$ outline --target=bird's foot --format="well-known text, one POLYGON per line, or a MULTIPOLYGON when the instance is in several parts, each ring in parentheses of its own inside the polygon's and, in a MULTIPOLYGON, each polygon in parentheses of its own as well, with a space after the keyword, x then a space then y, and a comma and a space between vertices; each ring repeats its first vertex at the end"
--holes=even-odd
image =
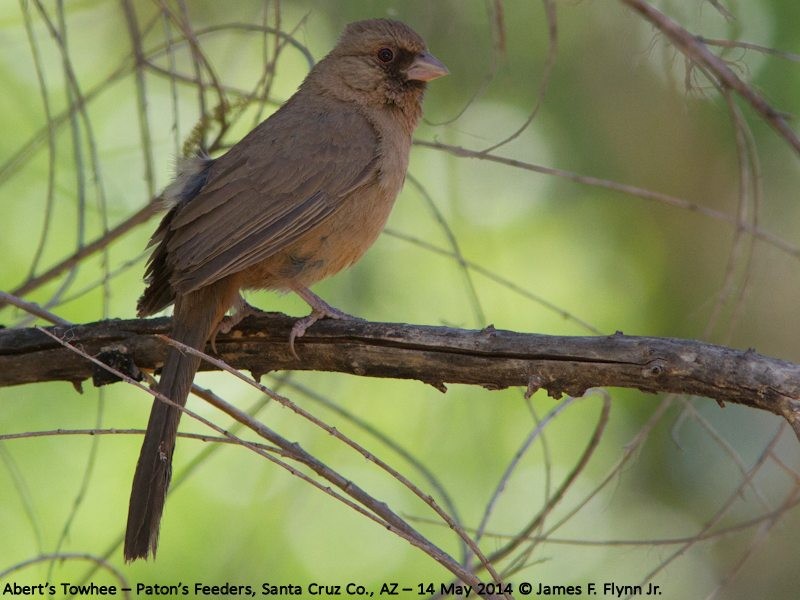
POLYGON ((362 320, 359 318, 344 312, 330 305, 321 298, 315 294, 310 289, 303 287, 298 287, 293 290, 311 306, 312 312, 307 316, 295 322, 290 333, 289 344, 290 350, 293 356, 299 360, 299 357, 295 349, 295 342, 296 338, 302 337, 313 324, 322 319, 327 318, 342 320, 362 320))
POLYGON ((258 316, 268 314, 264 311, 251 305, 243 299, 240 294, 234 305, 234 312, 230 315, 223 318, 213 331, 209 342, 214 353, 218 354, 216 347, 216 338, 219 333, 227 334, 241 322, 245 318, 249 316, 258 316))

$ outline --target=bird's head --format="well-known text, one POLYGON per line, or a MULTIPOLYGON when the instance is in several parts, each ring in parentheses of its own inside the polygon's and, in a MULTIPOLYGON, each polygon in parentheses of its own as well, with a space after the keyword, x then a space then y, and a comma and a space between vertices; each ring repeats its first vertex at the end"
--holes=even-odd
POLYGON ((448 70, 438 59, 428 52, 425 42, 416 32, 402 22, 384 19, 375 19, 355 22, 347 26, 334 49, 315 67, 309 78, 322 86, 326 92, 342 100, 356 102, 368 107, 396 107, 410 115, 418 116, 426 82, 448 74, 448 70))

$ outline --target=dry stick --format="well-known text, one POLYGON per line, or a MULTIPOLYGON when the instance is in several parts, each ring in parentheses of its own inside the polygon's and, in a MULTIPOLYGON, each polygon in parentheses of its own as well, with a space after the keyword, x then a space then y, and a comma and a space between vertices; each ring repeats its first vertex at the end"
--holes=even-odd
MULTIPOLYGON (((547 535, 543 535, 527 538, 533 542, 541 542, 549 544, 584 547, 603 546, 663 546, 682 545, 692 542, 713 540, 731 535, 740 534, 745 530, 771 522, 791 509, 800 504, 800 498, 795 497, 790 501, 785 501, 778 508, 735 524, 717 529, 713 531, 705 530, 695 535, 669 538, 660 538, 643 540, 637 539, 604 539, 596 540, 557 538, 547 535)), ((492 535, 499 539, 506 539, 512 536, 494 533, 492 535)), ((797 477, 794 483, 798 483, 797 477)), ((495 556, 491 555, 493 561, 495 556)))
MULTIPOLYGON (((546 507, 553 497, 554 485, 554 455, 548 440, 548 436, 546 430, 539 436, 542 455, 541 459, 542 471, 542 475, 544 480, 542 492, 543 502, 546 507)), ((541 420, 531 399, 532 397, 525 393, 523 396, 525 404, 529 411, 535 423, 538 424, 541 420)), ((538 533, 542 531, 541 524, 537 529, 538 533)))
MULTIPOLYGON (((768 411, 785 418, 800 430, 800 365, 761 355, 751 349, 744 351, 692 340, 622 335, 621 331, 611 336, 558 336, 520 333, 489 328, 479 331, 442 327, 359 321, 322 320, 298 342, 304 360, 295 360, 286 350, 286 340, 294 320, 286 315, 267 313, 258 317, 248 317, 233 331, 218 337, 217 346, 227 365, 259 374, 280 370, 311 370, 349 373, 363 376, 417 379, 443 390, 445 383, 462 383, 494 389, 530 385, 534 391, 542 388, 557 397, 561 394, 577 396, 594 387, 626 387, 648 392, 669 392, 703 396, 768 411)), ((80 381, 92 375, 92 365, 50 340, 37 329, 0 329, 0 387, 44 381, 80 381)), ((155 336, 169 332, 169 318, 101 321, 93 324, 51 328, 58 335, 67 335, 93 355, 113 346, 134 356, 140 369, 154 369, 164 358, 164 348, 155 336)), ((214 369, 209 362, 200 368, 214 369)))
MULTIPOLYGON (((16 296, 23 296, 60 275, 75 266, 80 261, 104 248, 131 229, 145 222, 158 211, 158 206, 151 201, 144 207, 117 226, 89 244, 83 246, 70 256, 40 275, 31 278, 10 292, 16 296)), ((13 157, 0 167, 0 179, 7 172, 12 172, 16 162, 35 150, 43 139, 47 139, 52 129, 64 124, 72 115, 97 97, 106 85, 128 74, 129 70, 137 68, 134 64, 120 66, 105 80, 78 98, 77 102, 65 112, 51 119, 50 124, 35 136, 13 157)), ((305 47, 288 34, 268 28, 266 29, 300 51, 309 63, 313 66, 313 60, 305 47)), ((246 31, 263 31, 264 27, 248 24, 232 24, 229 29, 240 29, 246 31)), ((197 37, 224 30, 225 26, 214 26, 195 31, 197 37)), ((169 75, 175 75, 147 62, 148 67, 155 72, 163 72, 169 75)), ((166 52, 165 48, 159 47, 146 54, 153 56, 160 52, 166 52)), ((221 93, 219 83, 215 82, 211 87, 221 93)), ((6 305, 5 301, 0 301, 0 310, 6 305)), ((230 91, 248 96, 247 92, 230 91)))
MULTIPOLYGON (((376 500, 353 482, 348 480, 302 449, 298 443, 289 441, 237 408, 214 395, 212 405, 248 427, 257 434, 273 443, 291 455, 293 459, 307 466, 321 477, 338 487, 368 510, 339 495, 268 453, 237 437, 196 413, 174 402, 165 396, 150 389, 116 369, 91 356, 79 348, 43 328, 35 328, 68 349, 133 386, 143 390, 225 436, 235 440, 242 445, 282 467, 323 491, 341 500, 351 507, 422 550, 465 583, 476 589, 481 582, 475 575, 467 571, 445 552, 429 541, 390 509, 385 503, 376 500)), ((171 344, 188 351, 194 349, 169 339, 171 344)))
MULTIPOLYGON (((782 377, 775 380, 768 387, 774 390, 776 385, 780 387, 783 384, 791 386, 791 382, 797 378, 784 373, 784 376, 788 378, 781 384, 782 377)), ((336 344, 345 344, 341 347, 352 346, 353 339, 351 335, 348 335, 347 342, 342 342, 341 340, 336 344)), ((304 344, 304 346, 308 346, 303 350, 308 351, 313 350, 315 344, 313 343, 304 344)), ((474 337, 473 342, 463 345, 463 349, 472 348, 474 351, 474 337)), ((394 326, 392 339, 397 343, 397 337, 396 328, 399 326, 394 326)), ((325 323, 320 323, 318 327, 318 333, 324 331, 325 327, 325 323)), ((80 333, 77 327, 71 330, 77 339, 80 333)), ((336 328, 338 324, 334 323, 328 324, 329 328, 336 328)), ((509 350, 507 349, 501 353, 507 357, 509 350)), ((3 332, 6 334, 16 334, 19 332, 3 332)), ((365 325, 361 325, 368 328, 375 326, 373 325, 365 325)), ((433 344, 433 346, 440 348, 441 344, 433 344)), ((743 357, 752 356, 750 353, 746 353, 743 357)), ((757 397, 758 392, 753 391, 752 394, 757 397)), ((348 325, 348 329, 353 327, 356 325, 348 325)), ((309 352, 309 356, 313 357, 313 352, 309 352)), ((631 452, 626 452, 627 456, 630 456, 631 452)), ((236 333, 241 336, 241 331, 236 333)), ((616 339, 616 336, 615 336, 609 339, 616 339)), ((452 339, 449 344, 452 346, 452 339)), ((735 370, 738 371, 742 369, 738 368, 735 370)), ((553 358, 552 353, 549 357, 553 358)), ((497 335, 499 332, 495 332, 497 335)))
POLYGON ((576 401, 571 397, 559 403, 548 412, 542 420, 535 424, 533 430, 529 432, 507 466, 493 492, 485 508, 477 529, 475 538, 478 542, 484 535, 489 520, 502 493, 522 459, 533 443, 542 433, 549 423, 576 401))
MULTIPOLYGON (((52 430, 24 431, 26 432, 0 434, 0 441, 6 441, 42 437, 81 436, 126 435, 144 435, 147 430, 141 429, 99 428, 83 429, 59 429, 52 430)), ((204 442, 210 442, 234 445, 241 445, 239 440, 226 437, 187 432, 177 432, 177 438, 188 439, 204 442)), ((247 442, 258 448, 283 456, 292 458, 294 456, 277 447, 255 442, 247 442)))
MULTIPOLYGON (((178 94, 178 78, 168 74, 170 94, 172 124, 170 137, 172 138, 173 146, 173 158, 181 157, 181 141, 183 138, 180 127, 180 104, 178 94)), ((162 13, 160 13, 165 44, 165 52, 168 65, 165 71, 169 73, 176 73, 178 68, 175 50, 173 46, 172 28, 169 18, 162 13)), ((143 57, 148 69, 152 69, 154 65, 151 61, 143 57)))
MULTIPOLYGON (((752 267, 752 258, 754 250, 752 239, 744 235, 743 228, 748 225, 749 194, 753 193, 753 226, 757 224, 759 207, 756 203, 755 190, 751 184, 754 180, 750 171, 751 162, 749 154, 752 149, 748 147, 743 130, 747 126, 733 99, 731 91, 726 88, 720 88, 720 92, 725 98, 734 132, 738 166, 737 218, 739 225, 735 230, 726 262, 725 271, 722 283, 715 294, 716 297, 706 325, 703 329, 702 338, 712 337, 713 330, 720 319, 724 308, 733 294, 736 293, 736 303, 740 302, 744 294, 745 286, 736 287, 737 267, 745 253, 744 284, 749 278, 749 272, 752 267)), ((735 321, 731 320, 727 325, 729 333, 735 326, 735 321)))
MULTIPOLYGON (((288 378, 281 379, 275 378, 276 382, 281 383, 340 416, 376 439, 402 458, 422 476, 439 495, 453 519, 461 529, 465 529, 461 522, 456 506, 443 484, 431 470, 420 460, 401 444, 378 428, 346 409, 330 400, 322 394, 306 386, 288 378)), ((464 555, 468 552, 467 547, 462 541, 462 547, 464 555)))
POLYGON ((766 54, 772 55, 787 60, 795 62, 800 62, 800 54, 793 53, 749 42, 734 40, 707 38, 703 36, 696 36, 698 41, 704 44, 709 45, 718 46, 724 48, 738 48, 748 50, 752 50, 766 54))
POLYGON ((556 10, 553 0, 542 0, 546 17, 548 37, 548 49, 536 95, 536 101, 530 113, 520 127, 502 140, 493 144, 482 151, 486 153, 492 152, 498 148, 507 144, 519 137, 531 124, 540 110, 547 92, 556 61, 558 45, 556 10))
MULTIPOLYGON (((70 106, 75 106, 76 110, 70 110, 69 120, 73 130, 72 134, 74 150, 76 157, 76 167, 79 205, 78 222, 78 244, 82 245, 84 241, 85 223, 85 185, 83 173, 83 152, 80 147, 80 134, 77 117, 79 114, 83 123, 93 179, 93 185, 96 191, 100 217, 104 232, 108 231, 108 220, 107 201, 100 170, 100 161, 93 123, 87 111, 86 97, 75 72, 68 52, 65 17, 62 3, 57 4, 59 30, 52 24, 39 0, 35 0, 44 20, 56 42, 63 57, 63 65, 64 75, 68 85, 67 89, 70 106)), ((66 288, 75 271, 71 271, 70 276, 49 302, 53 305, 66 288)), ((103 261, 104 272, 108 271, 108 256, 104 254, 103 261)), ((105 300, 107 301, 110 293, 106 288, 105 300)))
MULTIPOLYGON (((82 247, 68 257, 41 274, 30 279, 12 291, 11 295, 21 297, 57 277, 84 259, 102 249, 135 227, 148 221, 158 210, 157 203, 151 202, 94 241, 82 247)), ((0 310, 6 305, 7 300, 0 300, 0 310)))
MULTIPOLYGON (((746 476, 717 511, 703 526, 697 536, 709 531, 729 513, 734 503, 741 498, 744 488, 748 486, 753 478, 769 457, 784 431, 785 426, 783 422, 746 476)), ((641 586, 650 581, 676 559, 682 556, 699 541, 700 537, 695 536, 664 560, 641 580, 641 586)), ((774 517, 779 519, 780 513, 774 517)))
MULTIPOLYGON (((566 546, 669 546, 691 542, 711 540, 740 533, 748 528, 775 522, 782 515, 799 503, 800 499, 793 493, 777 508, 743 522, 713 531, 705 531, 695 536, 646 540, 621 539, 599 540, 586 540, 557 538, 549 536, 531 536, 530 533, 539 526, 544 514, 551 509, 557 496, 562 496, 569 484, 573 482, 586 464, 599 443, 602 430, 599 422, 594 434, 577 465, 565 479, 563 484, 541 513, 523 531, 512 536, 491 532, 485 534, 497 539, 510 539, 516 547, 520 541, 542 542, 566 546)), ((8 441, 40 437, 115 435, 144 435, 145 429, 129 429, 108 428, 104 429, 57 429, 0 434, 0 441, 8 441)), ((241 446, 240 440, 234 440, 226 437, 207 435, 199 433, 179 432, 177 437, 185 439, 241 446)), ((257 448, 293 459, 294 455, 278 447, 256 442, 247 442, 257 448)), ((494 563, 509 555, 506 547, 491 554, 489 560, 494 563)), ((796 480, 800 479, 797 474, 778 459, 778 463, 796 480)), ((433 519, 419 518, 415 520, 434 525, 442 525, 433 519)), ((475 529, 466 528, 467 532, 475 529)))
POLYGON ((37 304, 26 301, 12 294, 0 290, 0 307, 10 304, 25 311, 30 314, 52 323, 67 326, 71 325, 71 323, 37 304))
MULTIPOLYGON (((464 532, 461 526, 439 507, 429 495, 425 495, 398 472, 339 432, 323 423, 284 397, 265 387, 244 377, 220 361, 168 338, 160 336, 169 343, 178 347, 185 352, 198 355, 236 376, 302 416, 355 449, 364 456, 384 469, 432 507, 463 540, 483 562, 482 566, 488 570, 490 574, 497 576, 491 565, 487 563, 481 552, 464 532)), ((204 390, 199 395, 211 404, 227 411, 223 406, 225 402, 220 398, 204 390)), ((295 453, 284 455, 297 459, 295 453)), ((184 437, 196 437, 207 438, 207 436, 197 436, 187 435, 184 437)), ((285 454, 280 448, 274 448, 278 453, 285 454)), ((236 438, 230 442, 241 443, 240 439, 236 438)), ((193 386, 193 392, 198 393, 196 386, 193 386)), ((191 410, 182 409, 192 415, 191 410)), ((364 513, 359 507, 355 507, 358 511, 364 513)), ((241 424, 249 425, 240 419, 241 424)), ((252 444, 257 447, 264 447, 258 444, 252 444)), ((12 437, 25 437, 23 435, 12 437)))
MULTIPOLYGON (((77 210, 76 236, 78 247, 84 243, 86 216, 86 187, 81 140, 80 120, 81 116, 90 145, 93 144, 91 122, 85 109, 83 95, 71 64, 67 44, 67 36, 63 3, 56 3, 57 23, 53 23, 45 8, 40 0, 33 0, 48 31, 55 42, 61 59, 61 66, 66 85, 66 95, 69 117, 71 149, 74 163, 75 187, 77 210)), ((47 303, 52 303, 65 292, 77 274, 77 269, 73 268, 47 303)), ((96 173, 97 164, 93 164, 96 173)), ((101 214, 105 215, 101 206, 101 214)), ((53 215, 45 215, 46 219, 53 215)))
POLYGON ((32 154, 37 151, 50 134, 51 127, 57 128, 70 120, 73 114, 79 110, 82 106, 97 98, 108 86, 127 75, 131 65, 123 64, 113 71, 104 79, 84 93, 79 102, 72 105, 54 117, 38 131, 11 156, 0 164, 0 184, 19 171, 19 165, 29 159, 32 154))
POLYGON ((490 36, 492 40, 489 65, 480 82, 460 108, 456 110, 453 116, 441 121, 432 121, 423 114, 422 121, 428 125, 438 127, 449 125, 459 120, 466 112, 470 108, 474 106, 479 98, 483 97, 496 77, 502 59, 505 54, 506 44, 505 26, 503 13, 502 0, 497 0, 492 4, 486 3, 490 24, 490 36))
MULTIPOLYGON (((70 54, 68 42, 68 33, 63 2, 56 3, 56 23, 51 20, 40 0, 34 0, 44 22, 52 37, 55 41, 62 59, 62 68, 67 87, 67 98, 69 107, 76 110, 71 110, 69 119, 76 177, 76 188, 78 204, 77 223, 77 245, 81 247, 85 243, 87 199, 87 178, 84 174, 84 152, 81 141, 85 138, 93 186, 97 196, 98 210, 104 233, 108 230, 107 202, 100 169, 100 160, 92 121, 88 114, 85 96, 75 72, 70 54), (82 122, 83 134, 80 126, 82 122)), ((88 454, 86 465, 70 510, 64 521, 63 528, 55 543, 55 553, 59 553, 62 546, 68 537, 70 529, 78 513, 79 507, 89 485, 98 450, 99 442, 95 439, 88 454)), ((77 264, 61 283, 58 289, 48 301, 47 306, 55 304, 72 283, 77 273, 77 264)), ((102 258, 102 268, 104 273, 108 273, 108 254, 104 252, 102 258)), ((98 425, 101 418, 104 393, 101 393, 98 408, 98 425)), ((107 307, 110 291, 106 284, 103 289, 107 307)), ((55 565, 51 563, 46 579, 51 579, 55 565)), ((51 121, 48 121, 48 129, 51 129, 51 121)))
MULTIPOLYGON (((758 226, 761 209, 764 205, 763 171, 758 153, 756 140, 752 129, 746 121, 741 109, 728 98, 729 103, 733 106, 732 116, 738 123, 737 129, 742 136, 744 145, 747 150, 749 162, 748 170, 750 174, 750 183, 752 190, 752 201, 754 214, 753 225, 758 226)), ((746 275, 741 284, 743 292, 738 295, 737 301, 732 310, 730 319, 732 323, 740 323, 743 319, 743 315, 745 308, 746 291, 749 287, 750 282, 754 269, 749 267, 754 258, 754 250, 751 243, 751 248, 748 254, 748 264, 745 271, 746 275)), ((728 344, 733 334, 732 327, 723 342, 728 344)), ((727 96, 731 96, 730 91, 727 96)))
POLYGON ((167 343, 178 348, 183 352, 197 357, 214 365, 244 382, 315 425, 345 444, 388 473, 433 509, 463 541, 478 558, 496 582, 500 583, 499 576, 485 557, 476 544, 452 518, 449 514, 440 507, 433 497, 425 493, 399 472, 356 442, 343 434, 335 428, 328 425, 284 396, 277 393, 255 380, 245 376, 222 361, 166 336, 159 336, 167 343))
POLYGON ((456 254, 449 250, 435 245, 424 239, 407 234, 391 228, 386 228, 383 233, 443 256, 451 257, 459 263, 463 261, 464 266, 494 282, 504 288, 553 312, 566 320, 574 323, 589 333, 601 335, 603 332, 589 323, 557 305, 523 287, 518 283, 502 276, 490 269, 456 254))
MULTIPOLYGON (((573 517, 601 492, 622 470, 665 414, 672 403, 672 396, 670 395, 663 400, 630 442, 623 446, 623 455, 594 489, 588 492, 586 496, 575 506, 559 519, 556 524, 549 527, 542 537, 549 538, 550 534, 560 528, 567 523, 571 522, 573 517)), ((607 420, 607 414, 602 418, 607 420)))
MULTIPOLYGON (((573 468, 567 475, 561 485, 539 513, 526 527, 505 546, 499 549, 489 557, 490 561, 495 562, 500 560, 511 553, 520 545, 529 538, 533 531, 544 526, 545 520, 559 502, 563 499, 570 488, 578 479, 588 464, 598 447, 608 424, 611 408, 611 397, 605 392, 602 396, 603 400, 601 412, 594 430, 581 456, 573 468)), ((519 558, 530 556, 539 540, 532 540, 529 548, 522 553, 519 558)), ((518 565, 522 566, 522 560, 514 560, 518 565)))
POLYGON ((713 6, 727 21, 734 21, 735 18, 732 12, 726 7, 721 4, 719 0, 708 0, 706 1, 713 6))
POLYGON ((445 151, 456 156, 485 160, 521 169, 558 177, 577 183, 610 190, 628 195, 658 202, 705 216, 737 227, 759 239, 778 248, 796 258, 800 258, 800 248, 769 232, 754 226, 741 224, 736 216, 689 201, 683 198, 635 186, 555 168, 551 168, 527 162, 486 153, 440 142, 414 139, 414 145, 445 151))
POLYGON ((148 196, 153 197, 155 193, 155 177, 153 167, 154 160, 153 147, 150 132, 150 124, 147 106, 147 94, 144 73, 146 65, 145 54, 143 49, 141 33, 132 0, 122 0, 122 8, 133 48, 134 64, 134 73, 139 129, 143 154, 143 158, 148 196))
POLYGON ((711 600, 717 597, 720 591, 731 582, 740 571, 746 562, 767 539, 769 532, 795 503, 800 495, 800 490, 796 487, 791 490, 786 499, 781 505, 777 511, 774 517, 762 523, 755 535, 731 569, 722 579, 714 590, 707 596, 706 600, 711 600))
MULTIPOLYGON (((83 105, 87 105, 94 100, 110 85, 129 75, 134 66, 131 61, 126 60, 123 64, 110 73, 101 81, 86 91, 83 96, 82 102, 69 108, 55 116, 51 124, 46 125, 38 131, 12 155, 0 164, 0 184, 17 172, 20 164, 33 154, 47 138, 51 126, 60 127, 83 105)), ((195 33, 198 37, 224 31, 263 31, 263 27, 255 24, 239 23, 229 23, 196 30, 195 33)), ((314 63, 313 58, 303 45, 283 32, 277 31, 272 32, 284 39, 302 54, 311 67, 314 63)), ((148 52, 152 59, 162 53, 166 53, 168 44, 160 44, 148 52)), ((223 85, 223 91, 237 93, 243 96, 249 95, 246 91, 240 91, 223 85)), ((155 16, 142 30, 148 32, 159 16, 155 16)), ((194 80, 190 81, 196 85, 201 85, 204 90, 206 84, 201 84, 194 80)), ((148 62, 152 70, 159 69, 148 62)))
MULTIPOLYGON (((217 100, 217 106, 222 107, 226 102, 226 97, 219 80, 210 61, 201 49, 198 39, 193 31, 188 14, 188 8, 183 0, 178 0, 178 9, 173 11, 164 0, 158 0, 165 16, 174 23, 183 36, 189 47, 196 78, 201 81, 204 66, 212 83, 212 88, 216 90, 217 100)), ((205 96, 202 87, 198 91, 198 100, 199 114, 204 115, 208 114, 206 107, 205 96)), ((220 129, 225 130, 223 122, 220 129)))
MULTIPOLYGON (((179 410, 183 413, 226 437, 230 442, 247 448, 266 458, 328 494, 340 499, 351 507, 374 520, 384 526, 388 525, 346 498, 341 498, 329 488, 323 486, 286 464, 263 451, 265 445, 250 442, 238 437, 227 430, 220 427, 193 411, 176 403, 162 394, 155 391, 132 379, 120 371, 87 354, 76 346, 41 328, 38 328, 66 348, 90 361, 106 371, 115 375, 123 381, 144 391, 161 401, 179 410)), ((288 448, 279 448, 277 454, 299 460, 297 454, 299 444, 290 444, 288 448)), ((212 406, 219 407, 226 404, 224 400, 213 394, 206 393, 201 396, 208 401, 212 406)), ((252 418, 241 418, 242 412, 237 409, 230 407, 237 414, 231 415, 239 422, 252 429, 251 424, 252 418)), ((117 544, 121 543, 121 537, 117 544)))
MULTIPOLYGON (((683 407, 679 419, 687 414, 701 427, 728 457, 736 467, 742 477, 747 477, 747 468, 741 456, 735 449, 731 443, 726 440, 700 412, 695 407, 690 398, 682 399, 683 407)), ((769 502, 762 491, 754 481, 751 481, 751 488, 754 494, 765 509, 771 509, 769 502)), ((676 447, 680 447, 679 442, 673 437, 676 447)))
MULTIPOLYGON (((353 482, 343 477, 303 450, 296 442, 292 442, 276 433, 230 404, 217 397, 212 404, 236 420, 246 424, 251 430, 285 450, 292 453, 293 458, 305 465, 320 476, 338 487, 374 514, 368 513, 362 509, 358 512, 371 518, 427 554, 465 583, 475 588, 481 583, 475 575, 467 571, 448 554, 423 536, 390 509, 386 503, 378 501, 368 494, 353 482)), ((354 507, 349 501, 348 506, 354 507)))
MULTIPOLYGON (((428 552, 427 546, 420 546, 406 536, 406 532, 398 529, 375 514, 312 479, 285 463, 260 450, 260 445, 253 444, 237 437, 190 410, 175 403, 166 397, 153 391, 130 379, 119 371, 84 353, 76 347, 48 333, 52 337, 71 350, 121 378, 126 382, 146 391, 161 401, 171 405, 216 431, 231 439, 231 441, 254 451, 289 471, 293 475, 298 477, 315 487, 341 501, 358 512, 428 552)), ((213 394, 204 397, 213 405, 263 437, 274 436, 283 440, 281 451, 293 459, 305 464, 330 481, 333 481, 325 473, 331 473, 336 478, 342 480, 337 485, 349 494, 353 490, 359 489, 316 459, 305 454, 298 444, 285 440, 261 424, 213 394)), ((121 539, 115 544, 119 545, 121 539)))
MULTIPOLYGON (((800 497, 795 497, 790 501, 785 501, 776 509, 733 525, 711 531, 706 531, 697 535, 671 538, 637 539, 599 539, 595 540, 560 538, 547 535, 528 536, 524 538, 531 542, 557 545, 583 547, 612 546, 622 547, 627 546, 635 547, 644 546, 671 546, 685 544, 689 542, 708 541, 732 535, 739 534, 746 530, 774 520, 796 506, 800 505, 800 497)), ((499 540, 505 539, 512 540, 516 539, 518 535, 504 534, 492 531, 489 535, 499 540)), ((433 525, 442 525, 437 521, 431 518, 419 518, 418 521, 433 525)), ((467 528, 468 531, 474 531, 474 528, 467 528)))
MULTIPOLYGON (((174 474, 167 493, 171 494, 193 473, 196 468, 218 449, 218 446, 211 446, 198 453, 183 467, 179 473, 174 474)), ((203 436, 199 434, 192 434, 178 433, 179 437, 195 438, 205 441, 217 441, 237 445, 242 445, 238 438, 232 439, 245 424, 235 422, 234 425, 225 429, 226 433, 234 436, 222 437, 203 436)), ((211 404, 217 397, 214 393, 193 383, 191 391, 193 395, 207 401, 211 404)), ((125 535, 121 532, 115 541, 111 543, 101 555, 105 559, 109 559, 122 546, 125 535)), ((253 447, 277 454, 285 458, 294 457, 280 448, 259 443, 249 442, 253 447)), ((327 487, 320 490, 350 506, 349 500, 327 487)), ((96 573, 96 569, 89 569, 78 582, 83 583, 90 582, 96 573)), ((255 416, 266 403, 262 401, 249 408, 247 413, 255 416)), ((151 386, 156 381, 148 375, 147 379, 151 386)), ((356 504, 354 509, 358 512, 365 510, 356 504)), ((311 481, 312 486, 321 487, 315 482, 311 481)), ((299 474, 300 478, 305 480, 305 474, 299 474)), ((367 518, 372 518, 372 514, 367 514, 367 518)))
POLYGON ((407 173, 407 180, 419 193, 432 212, 435 221, 442 231, 450 248, 449 253, 454 258, 459 269, 464 277, 466 291, 472 305, 477 324, 480 328, 488 323, 471 274, 457 238, 452 228, 442 212, 438 207, 424 184, 410 173, 407 173))
MULTIPOLYGON (((564 497, 571 486, 577 481, 579 476, 584 470, 599 445, 608 423, 611 406, 611 401, 608 395, 604 393, 602 410, 593 434, 576 464, 564 479, 560 486, 530 523, 519 532, 509 539, 508 543, 491 554, 488 559, 491 564, 496 564, 507 557, 522 544, 526 541, 531 542, 531 547, 520 556, 528 556, 537 543, 550 541, 547 536, 531 537, 532 532, 542 526, 546 518, 564 497)), ((510 569, 503 569, 503 578, 511 575, 515 569, 513 563, 510 569)), ((493 533, 492 537, 503 537, 493 533)), ((521 562, 515 559, 515 563, 521 562)))
POLYGON ((639 13, 668 38, 672 41, 676 48, 691 61, 699 64, 714 74, 721 85, 734 91, 747 101, 782 138, 800 155, 800 139, 787 123, 785 118, 751 87, 741 80, 726 63, 712 52, 708 48, 700 39, 643 0, 620 0, 639 13))
POLYGON ((34 31, 33 21, 28 3, 21 0, 20 4, 25 24, 26 34, 31 50, 31 55, 37 77, 38 86, 41 97, 45 120, 47 125, 48 167, 47 188, 43 223, 36 250, 30 264, 28 278, 32 277, 37 269, 45 248, 52 221, 53 208, 55 197, 55 183, 56 159, 58 147, 56 141, 56 130, 45 77, 45 70, 34 31))
POLYGON ((264 118, 263 112, 267 99, 270 95, 276 74, 277 61, 284 49, 292 45, 301 49, 307 61, 309 69, 313 68, 315 61, 308 48, 295 39, 295 33, 304 26, 310 13, 306 13, 296 24, 290 33, 281 32, 281 16, 280 7, 278 2, 275 12, 275 26, 271 27, 266 24, 268 16, 265 10, 263 29, 264 69, 262 76, 250 94, 251 98, 263 98, 253 120, 252 128, 256 127, 264 118), (267 59, 267 33, 273 33, 274 40, 273 55, 271 59, 267 59), (261 94, 256 92, 263 87, 261 94))
POLYGON ((788 465, 778 456, 773 452, 770 456, 771 460, 789 477, 793 480, 795 485, 800 485, 800 473, 788 465))

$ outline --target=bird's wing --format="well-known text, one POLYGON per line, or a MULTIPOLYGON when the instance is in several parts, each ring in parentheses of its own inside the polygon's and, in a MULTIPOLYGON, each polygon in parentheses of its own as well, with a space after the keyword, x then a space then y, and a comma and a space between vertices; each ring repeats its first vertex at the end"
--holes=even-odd
POLYGON ((277 253, 323 221, 337 209, 345 196, 377 177, 379 150, 378 138, 371 124, 354 107, 332 106, 312 101, 288 104, 254 130, 212 166, 206 183, 199 193, 176 211, 165 236, 167 260, 171 269, 170 284, 179 292, 186 293, 242 270, 277 253))

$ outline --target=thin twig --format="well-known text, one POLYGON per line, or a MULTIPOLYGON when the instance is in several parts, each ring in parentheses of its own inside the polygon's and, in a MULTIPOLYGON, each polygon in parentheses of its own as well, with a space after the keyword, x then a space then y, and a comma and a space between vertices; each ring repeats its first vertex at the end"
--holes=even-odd
POLYGON ((787 122, 783 115, 769 104, 764 97, 739 78, 731 68, 720 58, 711 52, 701 39, 686 30, 676 22, 643 0, 620 0, 639 13, 668 38, 672 41, 675 47, 690 60, 701 65, 715 76, 721 85, 731 89, 747 101, 758 114, 800 155, 800 139, 787 122))

